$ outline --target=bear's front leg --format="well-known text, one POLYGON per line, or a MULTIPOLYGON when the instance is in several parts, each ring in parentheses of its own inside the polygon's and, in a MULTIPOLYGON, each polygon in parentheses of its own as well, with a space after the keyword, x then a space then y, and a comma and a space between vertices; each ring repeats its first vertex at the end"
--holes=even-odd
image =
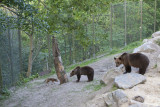
POLYGON ((130 73, 131 71, 131 66, 127 65, 129 66, 125 66, 125 70, 127 70, 122 74, 130 73))
POLYGON ((75 82, 79 82, 81 75, 79 73, 77 76, 77 81, 75 82))

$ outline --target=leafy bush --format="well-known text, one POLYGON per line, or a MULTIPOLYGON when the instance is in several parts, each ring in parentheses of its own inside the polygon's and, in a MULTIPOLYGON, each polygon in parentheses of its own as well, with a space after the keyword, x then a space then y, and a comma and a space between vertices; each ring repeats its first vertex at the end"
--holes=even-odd
POLYGON ((6 99, 6 98, 10 96, 10 92, 9 91, 6 87, 2 89, 0 93, 0 100, 6 99))

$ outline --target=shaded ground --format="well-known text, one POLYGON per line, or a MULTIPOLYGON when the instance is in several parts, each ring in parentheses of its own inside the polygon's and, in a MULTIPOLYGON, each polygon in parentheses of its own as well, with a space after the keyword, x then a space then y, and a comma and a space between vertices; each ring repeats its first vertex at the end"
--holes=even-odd
MULTIPOLYGON (((94 81, 92 82, 85 82, 87 81, 87 77, 86 76, 82 76, 80 82, 78 83, 74 82, 76 81, 76 76, 69 78, 69 81, 71 82, 61 85, 59 85, 59 83, 52 84, 52 83, 47 84, 45 83, 44 82, 45 79, 37 79, 26 84, 25 87, 22 87, 12 93, 10 98, 4 101, 1 101, 0 103, 0 107, 84 107, 85 103, 86 102, 91 99, 97 94, 102 93, 103 93, 108 90, 106 89, 108 88, 104 87, 100 90, 99 91, 95 91, 98 90, 100 86, 100 82, 99 81, 102 77, 105 72, 110 69, 114 67, 113 56, 108 56, 110 57, 100 58, 102 59, 98 61, 89 65, 90 66, 94 68, 95 72, 94 81)), ((56 77, 56 75, 50 77, 56 77)))

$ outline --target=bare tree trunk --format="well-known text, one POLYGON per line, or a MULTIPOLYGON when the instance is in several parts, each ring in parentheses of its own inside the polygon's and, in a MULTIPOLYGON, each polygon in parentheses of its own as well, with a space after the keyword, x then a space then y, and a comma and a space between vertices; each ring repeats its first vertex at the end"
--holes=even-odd
POLYGON ((66 73, 64 69, 64 65, 63 67, 61 56, 59 51, 58 44, 54 36, 52 38, 53 51, 54 61, 54 63, 57 76, 60 81, 60 85, 61 84, 68 82, 68 78, 66 73))
POLYGON ((34 28, 33 15, 32 17, 32 28, 31 32, 32 30, 31 34, 28 34, 28 35, 30 39, 30 50, 28 64, 28 70, 26 76, 27 74, 27 77, 31 76, 32 68, 33 59, 32 61, 33 53, 33 38, 34 28))
POLYGON ((29 55, 28 66, 27 77, 31 76, 32 66, 33 60, 32 62, 33 50, 33 35, 28 36, 30 37, 30 51, 29 55))

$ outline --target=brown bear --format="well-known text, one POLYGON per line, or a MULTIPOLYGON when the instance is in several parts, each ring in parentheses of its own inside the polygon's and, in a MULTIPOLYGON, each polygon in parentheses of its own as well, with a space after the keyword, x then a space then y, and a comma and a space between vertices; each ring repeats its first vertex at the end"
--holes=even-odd
POLYGON ((90 66, 86 66, 82 67, 78 66, 74 69, 73 69, 71 73, 70 72, 70 77, 75 76, 73 75, 77 75, 77 81, 75 82, 79 82, 79 81, 81 77, 81 75, 87 75, 88 79, 88 82, 93 81, 94 76, 94 72, 93 68, 89 67, 90 66))
POLYGON ((114 59, 116 64, 116 68, 117 67, 122 64, 126 67, 125 68, 126 72, 124 72, 124 74, 127 73, 130 73, 131 71, 131 66, 138 68, 139 68, 139 73, 143 75, 144 75, 149 64, 149 60, 147 56, 141 53, 133 53, 131 54, 127 53, 123 53, 119 58, 115 58, 114 56, 114 59))
POLYGON ((54 81, 58 82, 58 80, 54 78, 48 78, 44 81, 47 83, 51 81, 54 82, 56 82, 54 81))

